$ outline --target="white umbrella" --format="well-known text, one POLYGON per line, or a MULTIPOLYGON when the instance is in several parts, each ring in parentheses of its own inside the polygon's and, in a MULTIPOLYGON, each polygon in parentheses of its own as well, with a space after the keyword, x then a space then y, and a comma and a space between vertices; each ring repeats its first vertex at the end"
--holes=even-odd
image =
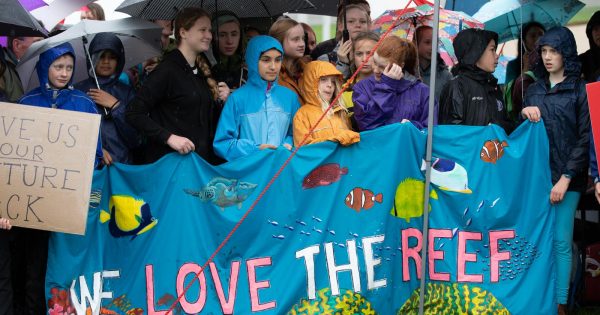
POLYGON ((145 60, 160 55, 160 47, 161 27, 153 23, 133 18, 109 21, 98 21, 84 20, 66 31, 50 38, 34 43, 20 61, 17 67, 24 89, 28 91, 40 85, 35 68, 40 54, 51 48, 67 42, 71 43, 75 51, 76 57, 75 69, 73 83, 89 78, 86 62, 89 58, 84 41, 90 43, 96 33, 111 32, 118 36, 123 43, 125 54, 125 69, 132 67, 145 60))
POLYGON ((73 12, 78 11, 81 7, 85 6, 94 1, 95 0, 55 0, 47 6, 44 6, 31 11, 31 13, 34 17, 43 22, 45 27, 50 30, 62 20, 73 12))

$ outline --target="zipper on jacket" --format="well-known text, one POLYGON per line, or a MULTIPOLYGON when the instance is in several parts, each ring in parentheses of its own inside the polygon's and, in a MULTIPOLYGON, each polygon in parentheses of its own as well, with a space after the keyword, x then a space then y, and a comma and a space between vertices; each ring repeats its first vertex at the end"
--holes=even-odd
POLYGON ((52 105, 51 107, 55 109, 57 108, 56 100, 58 96, 58 92, 60 91, 53 89, 52 90, 52 105))

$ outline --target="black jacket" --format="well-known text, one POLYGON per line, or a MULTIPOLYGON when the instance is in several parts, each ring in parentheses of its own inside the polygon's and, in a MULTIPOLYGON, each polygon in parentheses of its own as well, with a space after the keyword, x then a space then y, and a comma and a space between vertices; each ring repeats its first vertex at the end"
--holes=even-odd
POLYGON ((582 66, 584 78, 587 82, 595 82, 600 75, 600 47, 596 45, 592 37, 592 31, 593 27, 600 24, 600 11, 596 11, 591 18, 588 23, 586 29, 586 34, 589 40, 590 48, 589 50, 579 56, 582 66))
POLYGON ((537 106, 540 110, 549 140, 550 152, 550 164, 553 184, 559 180, 562 174, 573 176, 568 190, 583 192, 587 186, 587 174, 589 159, 589 144, 590 120, 585 83, 580 77, 580 66, 577 55, 575 40, 571 32, 562 26, 549 31, 538 41, 538 53, 543 45, 548 45, 559 51, 563 57, 566 79, 551 89, 547 74, 541 59, 536 66, 536 73, 540 79, 531 85, 526 92, 524 107, 537 106))
POLYGON ((210 163, 217 163, 219 160, 214 154, 212 145, 218 118, 220 113, 214 101, 206 79, 201 73, 195 74, 180 51, 176 49, 166 55, 163 60, 149 76, 134 99, 129 105, 126 115, 128 122, 136 128, 146 138, 146 142, 143 146, 142 163, 151 163, 159 159, 166 154, 174 151, 165 143, 172 134, 190 139, 195 144, 195 152, 210 163))
POLYGON ((498 35, 494 32, 476 29, 468 29, 460 32, 453 44, 459 64, 453 68, 454 78, 450 80, 442 90, 440 96, 439 124, 451 124, 481 126, 485 126, 491 123, 499 125, 509 134, 516 127, 508 118, 501 91, 498 87, 496 78, 491 74, 480 69, 475 65, 485 50, 490 40, 498 41, 498 35))
POLYGON ((217 82, 225 82, 230 89, 236 89, 240 87, 247 82, 248 75, 248 71, 244 66, 244 62, 242 58, 237 55, 229 57, 221 56, 219 62, 213 66, 211 70, 212 76, 217 82))

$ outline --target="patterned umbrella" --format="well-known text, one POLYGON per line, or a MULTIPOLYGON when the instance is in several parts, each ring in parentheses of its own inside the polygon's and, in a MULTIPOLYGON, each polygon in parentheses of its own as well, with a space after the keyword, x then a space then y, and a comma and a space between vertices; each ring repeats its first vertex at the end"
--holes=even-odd
POLYGON ((585 6, 581 1, 575 0, 497 0, 486 3, 473 17, 485 23, 485 29, 499 33, 499 43, 520 37, 521 26, 529 22, 535 21, 542 24, 547 30, 553 27, 564 25, 580 10, 585 6))
MULTIPOLYGON (((462 12, 458 12, 442 9, 440 11, 439 38, 440 54, 446 64, 452 66, 457 62, 452 44, 454 38, 460 30, 468 28, 483 28, 483 24, 462 12)), ((410 8, 401 16, 397 26, 391 33, 402 38, 412 39, 416 28, 423 25, 432 27, 434 9, 432 5, 428 4, 424 4, 413 8, 410 8)), ((392 25, 394 20, 402 10, 387 10, 373 22, 373 30, 380 33, 387 31, 392 25)))

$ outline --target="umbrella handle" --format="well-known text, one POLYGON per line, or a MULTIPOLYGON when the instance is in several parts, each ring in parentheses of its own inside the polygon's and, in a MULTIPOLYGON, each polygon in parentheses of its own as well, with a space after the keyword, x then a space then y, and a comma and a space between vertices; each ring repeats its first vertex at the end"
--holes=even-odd
MULTIPOLYGON (((89 62, 93 77, 96 85, 99 90, 101 88, 100 87, 95 70, 95 66, 92 61, 91 56, 88 49, 86 45, 88 41, 86 36, 82 36, 82 42, 84 50, 86 57, 89 62)), ((108 115, 108 110, 104 107, 102 107, 106 115, 108 115)))

